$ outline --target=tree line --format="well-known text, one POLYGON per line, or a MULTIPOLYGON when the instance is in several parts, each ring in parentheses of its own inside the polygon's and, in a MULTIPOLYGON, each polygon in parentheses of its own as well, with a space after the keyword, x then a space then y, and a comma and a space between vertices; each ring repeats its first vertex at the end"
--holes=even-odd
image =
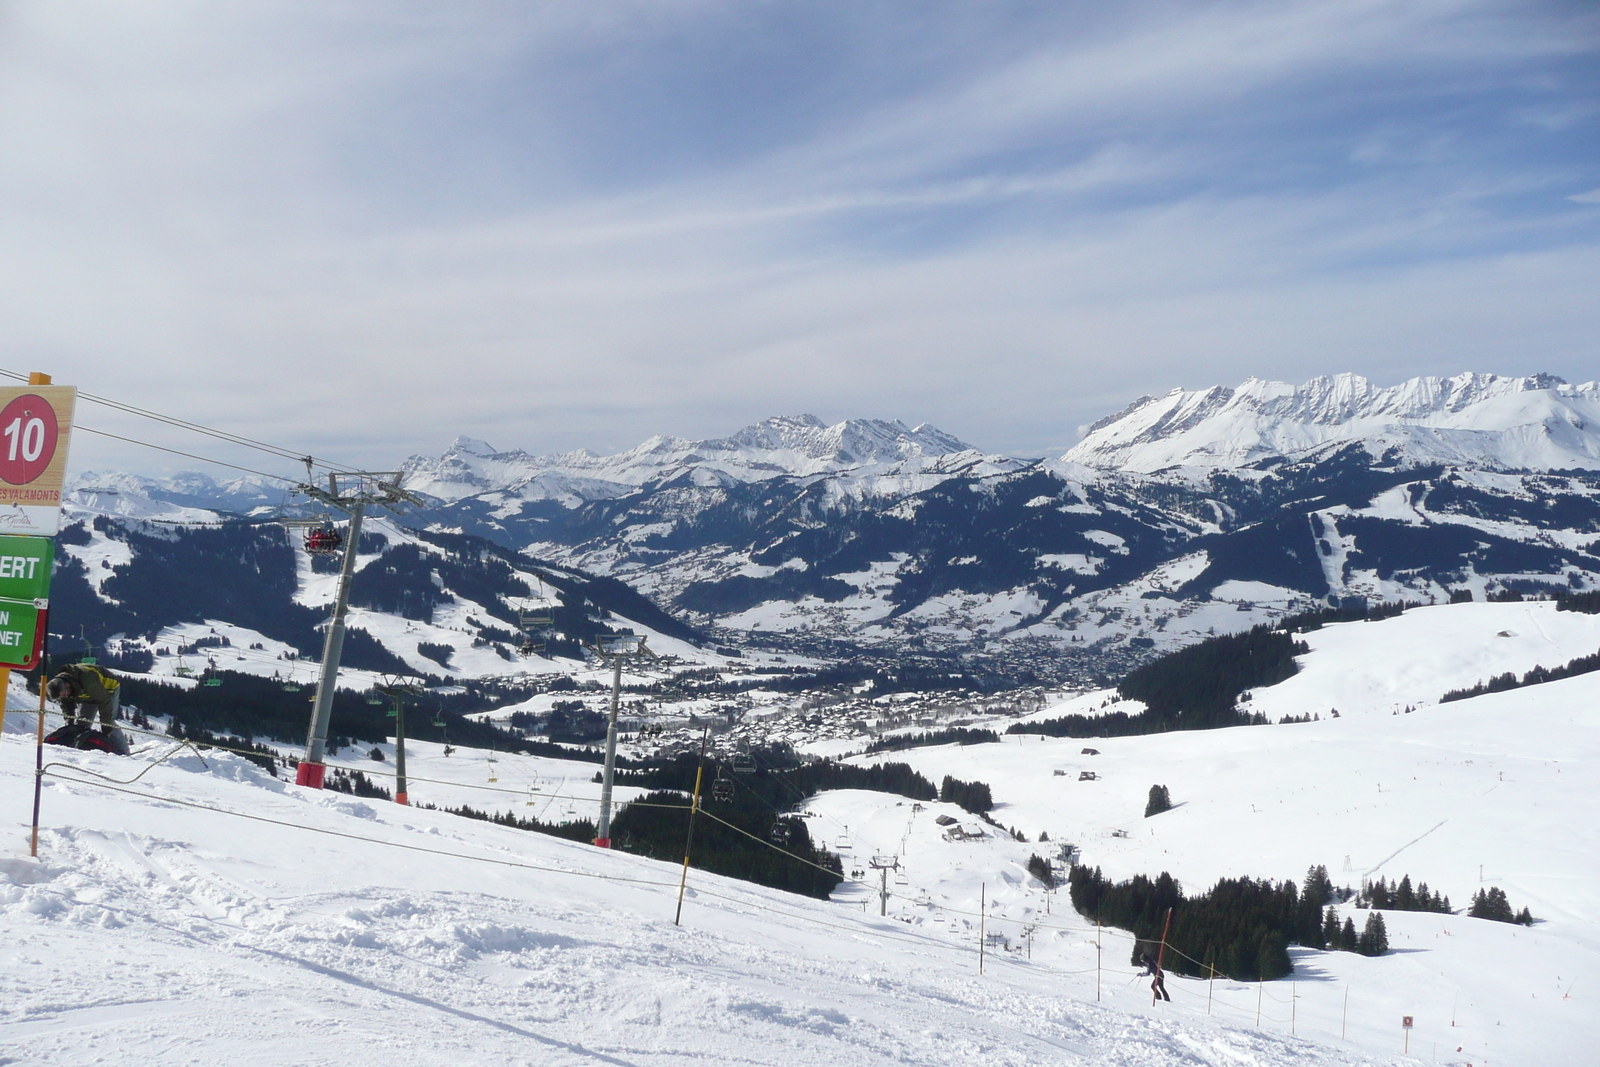
POLYGON ((1539 664, 1518 678, 1513 672, 1507 672, 1463 689, 1446 691, 1440 699, 1440 703, 1452 702, 1490 693, 1500 692, 1576 676, 1600 670, 1600 652, 1578 657, 1565 664, 1554 668, 1545 668, 1539 664))
POLYGON ((1211 637, 1131 671, 1116 687, 1121 698, 1142 701, 1146 710, 1136 714, 1120 711, 1094 716, 1075 714, 1038 722, 1012 724, 1007 733, 1035 733, 1058 737, 1108 737, 1264 723, 1266 718, 1237 708, 1238 695, 1248 689, 1271 685, 1293 676, 1298 670, 1294 657, 1310 650, 1290 632, 1263 624, 1243 633, 1211 637))

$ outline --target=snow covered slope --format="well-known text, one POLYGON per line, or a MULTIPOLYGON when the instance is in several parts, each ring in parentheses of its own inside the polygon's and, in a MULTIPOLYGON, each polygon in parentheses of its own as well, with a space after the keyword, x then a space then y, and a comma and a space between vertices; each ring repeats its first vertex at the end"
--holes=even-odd
POLYGON ((1488 374, 1462 374, 1450 378, 1420 377, 1383 389, 1360 376, 1349 373, 1315 378, 1300 386, 1252 377, 1236 389, 1217 386, 1198 391, 1174 390, 1161 398, 1145 396, 1121 412, 1100 421, 1062 458, 1090 466, 1148 473, 1175 466, 1240 467, 1286 457, 1298 458, 1320 448, 1363 440, 1375 458, 1390 453, 1412 465, 1444 463, 1507 469, 1600 468, 1600 382, 1574 386, 1548 375, 1511 378, 1488 374))
MULTIPOLYGON (((1168 870, 1191 892, 1205 892, 1219 877, 1298 878, 1313 864, 1325 865, 1337 885, 1410 874, 1464 909, 1477 889, 1496 885, 1542 920, 1531 929, 1456 916, 1387 912, 1393 954, 1373 961, 1343 953, 1296 951, 1298 1032, 1333 1039, 1341 1032, 1347 987, 1352 1022, 1360 1015, 1376 1048, 1413 1014, 1412 1052, 1454 1063, 1591 1063, 1600 1025, 1593 999, 1600 981, 1600 673, 1439 705, 1439 693, 1502 671, 1552 664, 1600 648, 1595 617, 1556 613, 1546 603, 1423 608, 1383 622, 1342 623, 1310 634, 1301 674, 1255 693, 1249 706, 1276 714, 1321 712, 1320 722, 1076 741, 1010 734, 1002 743, 917 749, 893 754, 936 782, 946 775, 992 785, 997 822, 1081 848, 1083 861, 1118 879, 1168 870), (1149 788, 1167 785, 1176 808, 1147 820, 1142 815, 1149 788)), ((900 844, 907 811, 867 794, 813 802, 857 838, 856 851, 903 852, 908 895, 927 889, 936 907, 920 912, 936 923, 939 904, 974 898, 979 877, 989 881, 991 926, 1016 938, 1044 904, 1023 878, 1000 879, 995 870, 1054 845, 1013 843, 1004 837, 956 847, 925 836, 900 844)), ((1281 987, 1265 1010, 1281 1020, 1291 1006, 1281 987)), ((1236 989, 1226 997, 1236 1011, 1253 1009, 1255 1000, 1236 989)), ((1077 711, 1098 706, 1104 697, 1077 699, 1077 711)))
POLYGON ((1192 999, 1158 1012, 1133 1000, 1096 1005, 1092 973, 1065 973, 1005 952, 990 957, 981 976, 972 944, 864 913, 855 901, 819 902, 692 872, 681 927, 672 923, 679 867, 434 812, 296 789, 226 755, 177 755, 113 792, 96 772, 129 778, 140 761, 57 752, 44 792, 40 860, 25 855, 33 748, 11 731, 0 742, 0 804, 11 822, 0 868, 0 1057, 33 1064, 185 1062, 228 1065, 451 1063, 570 1065, 764 1064, 1085 1065, 1333 1065, 1399 1062, 1206 1015, 1192 999))

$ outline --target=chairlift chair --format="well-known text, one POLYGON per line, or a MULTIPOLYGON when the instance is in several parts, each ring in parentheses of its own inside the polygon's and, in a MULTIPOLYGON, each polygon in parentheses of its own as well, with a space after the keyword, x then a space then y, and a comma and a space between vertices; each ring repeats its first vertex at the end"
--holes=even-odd
POLYGON ((375 690, 370 690, 367 694, 365 699, 367 704, 377 706, 385 704, 384 695, 375 690))
POLYGON ((772 841, 780 845, 788 843, 789 837, 789 827, 782 822, 776 822, 769 833, 769 836, 772 841))
POLYGON ((495 783, 498 781, 496 764, 497 762, 492 749, 486 758, 488 773, 488 783, 495 783))
POLYGON ((731 802, 734 796, 734 783, 732 779, 725 777, 719 767, 718 776, 712 784, 712 796, 715 801, 724 803, 731 802))
POLYGON ((752 757, 747 753, 736 753, 732 756, 731 767, 734 774, 753 774, 756 769, 756 765, 752 757))
POLYGON ((343 547, 344 537, 340 532, 328 527, 319 526, 308 529, 304 538, 304 546, 307 552, 314 555, 331 555, 336 553, 343 547))

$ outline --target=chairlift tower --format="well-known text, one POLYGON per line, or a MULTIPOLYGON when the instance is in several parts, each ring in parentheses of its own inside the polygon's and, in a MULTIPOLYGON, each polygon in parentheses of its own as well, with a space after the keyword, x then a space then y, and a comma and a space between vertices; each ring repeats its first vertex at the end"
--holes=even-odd
POLYGON ((375 691, 391 697, 394 703, 392 714, 395 720, 396 755, 395 759, 396 773, 395 802, 402 805, 409 805, 405 755, 404 700, 408 697, 420 696, 422 691, 418 686, 386 678, 384 683, 374 687, 375 691))
POLYGON ((305 755, 297 770, 296 784, 319 789, 323 787, 325 746, 345 632, 350 584, 353 576, 364 515, 368 507, 379 506, 398 514, 403 505, 422 505, 421 498, 399 487, 403 471, 386 472, 329 472, 326 490, 310 481, 298 485, 298 492, 349 515, 350 524, 341 566, 334 611, 326 634, 320 675, 314 701, 305 755))
POLYGON ((633 635, 617 635, 596 641, 590 648, 602 662, 609 663, 613 672, 612 691, 608 719, 599 820, 595 845, 609 849, 616 745, 617 741, 621 672, 624 661, 640 655, 656 657, 646 646, 644 637, 633 635))
POLYGON ((887 901, 890 895, 887 887, 888 872, 892 870, 899 871, 899 856, 889 856, 875 855, 870 858, 869 866, 880 872, 880 916, 885 916, 887 901))

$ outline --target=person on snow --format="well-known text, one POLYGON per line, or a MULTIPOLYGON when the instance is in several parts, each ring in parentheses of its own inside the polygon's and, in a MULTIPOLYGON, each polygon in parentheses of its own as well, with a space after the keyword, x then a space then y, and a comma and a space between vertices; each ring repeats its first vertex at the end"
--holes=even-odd
POLYGON ((1171 1000, 1165 988, 1164 981, 1164 972, 1154 957, 1147 953, 1141 958, 1145 968, 1143 975, 1154 977, 1151 986, 1153 994, 1153 1000, 1171 1000))
POLYGON ((73 739, 62 738, 58 743, 74 744, 78 747, 105 747, 120 754, 128 754, 127 740, 116 725, 120 704, 120 681, 113 675, 95 666, 87 664, 70 664, 49 680, 46 687, 46 696, 58 703, 69 724, 57 733, 70 732, 73 739), (98 712, 99 734, 107 742, 104 746, 94 743, 94 712, 98 712))

